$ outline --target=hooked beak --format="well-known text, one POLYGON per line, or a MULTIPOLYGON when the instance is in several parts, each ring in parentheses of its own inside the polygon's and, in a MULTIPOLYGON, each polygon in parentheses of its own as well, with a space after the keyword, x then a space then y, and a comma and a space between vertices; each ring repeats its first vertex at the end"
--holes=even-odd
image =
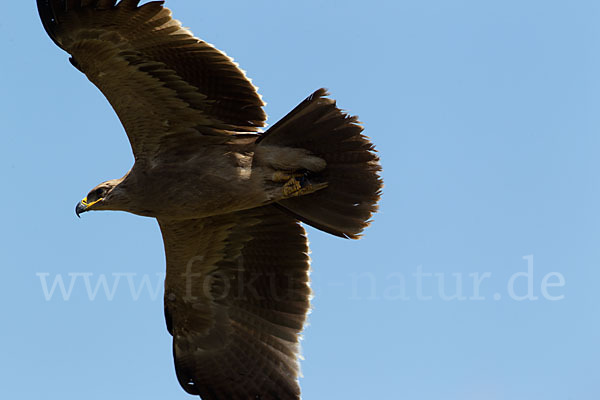
POLYGON ((91 207, 102 200, 102 198, 92 202, 88 202, 87 197, 86 197, 77 204, 75 210, 77 217, 80 217, 80 214, 84 212, 89 211, 91 207))
POLYGON ((76 205, 75 212, 78 218, 80 218, 80 214, 87 211, 87 207, 88 208, 86 204, 84 204, 84 201, 81 201, 76 205))

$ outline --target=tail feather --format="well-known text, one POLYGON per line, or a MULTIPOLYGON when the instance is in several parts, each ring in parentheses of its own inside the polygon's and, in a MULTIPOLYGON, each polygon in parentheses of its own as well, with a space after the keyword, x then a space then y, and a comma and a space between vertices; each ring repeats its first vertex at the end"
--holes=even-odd
POLYGON ((341 237, 356 238, 369 223, 370 216, 377 210, 377 203, 381 194, 382 182, 379 176, 381 169, 373 144, 362 133, 363 129, 356 117, 347 115, 337 108, 335 101, 326 97, 328 94, 325 89, 319 89, 273 126, 259 139, 259 143, 305 149, 328 162, 326 168, 312 176, 316 181, 329 183, 327 187, 311 194, 278 201, 277 206, 291 213, 300 220, 316 228, 341 237))

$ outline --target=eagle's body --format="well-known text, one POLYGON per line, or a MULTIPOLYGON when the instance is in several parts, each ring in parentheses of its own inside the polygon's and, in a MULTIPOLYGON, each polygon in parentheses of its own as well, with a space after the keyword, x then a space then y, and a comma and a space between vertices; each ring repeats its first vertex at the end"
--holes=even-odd
MULTIPOLYGON (((160 154, 149 160, 138 159, 130 171, 117 186, 122 198, 118 202, 120 210, 140 215, 162 219, 181 219, 198 218, 227 213, 263 206, 286 197, 280 182, 273 181, 274 175, 279 171, 292 171, 324 166, 323 161, 298 149, 290 149, 277 146, 262 146, 257 148, 256 141, 259 135, 231 136, 226 142, 201 146, 190 152, 179 152, 175 154, 160 154), (280 160, 278 164, 272 165, 272 159, 280 160)), ((116 209, 113 204, 110 209, 116 209)))
POLYGON ((300 221, 340 237, 358 238, 376 208, 382 186, 379 161, 356 119, 341 112, 321 88, 264 133, 260 129, 265 123, 264 105, 256 89, 232 60, 212 46, 190 35, 158 0, 139 6, 139 0, 36 0, 44 26, 53 41, 72 56, 71 62, 103 92, 123 123, 135 157, 134 165, 122 178, 100 183, 76 207, 77 214, 92 210, 120 210, 157 219, 163 235, 167 265, 165 288, 165 316, 168 330, 172 334, 176 373, 181 385, 188 393, 200 395, 204 400, 290 400, 299 398, 298 340, 310 306, 308 243, 300 221))

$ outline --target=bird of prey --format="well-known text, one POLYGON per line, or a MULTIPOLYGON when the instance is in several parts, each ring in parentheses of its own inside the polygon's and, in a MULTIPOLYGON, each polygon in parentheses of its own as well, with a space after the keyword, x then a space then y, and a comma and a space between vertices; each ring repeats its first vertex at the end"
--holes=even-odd
POLYGON ((94 210, 118 210, 158 219, 164 242, 167 272, 165 282, 164 307, 167 329, 173 337, 173 352, 177 378, 184 390, 205 400, 260 399, 299 399, 298 342, 310 304, 308 243, 302 222, 339 237, 358 238, 376 210, 382 186, 379 161, 371 142, 363 134, 357 119, 340 111, 324 89, 317 90, 285 117, 265 131, 264 103, 243 71, 228 56, 185 30, 160 0, 142 4, 135 0, 36 0, 44 28, 55 43, 71 55, 70 62, 101 90, 117 113, 129 139, 135 159, 133 167, 122 177, 96 185, 76 207, 76 214, 94 210))

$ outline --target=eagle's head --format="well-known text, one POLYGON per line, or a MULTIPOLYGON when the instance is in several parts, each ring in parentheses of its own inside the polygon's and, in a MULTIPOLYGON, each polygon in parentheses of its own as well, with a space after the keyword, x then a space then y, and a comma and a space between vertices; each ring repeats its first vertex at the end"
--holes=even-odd
POLYGON ((77 204, 75 210, 77 216, 79 217, 81 213, 89 211, 100 210, 116 210, 120 209, 120 204, 123 197, 119 185, 123 180, 123 178, 106 181, 100 184, 95 187, 88 193, 86 197, 77 204))

